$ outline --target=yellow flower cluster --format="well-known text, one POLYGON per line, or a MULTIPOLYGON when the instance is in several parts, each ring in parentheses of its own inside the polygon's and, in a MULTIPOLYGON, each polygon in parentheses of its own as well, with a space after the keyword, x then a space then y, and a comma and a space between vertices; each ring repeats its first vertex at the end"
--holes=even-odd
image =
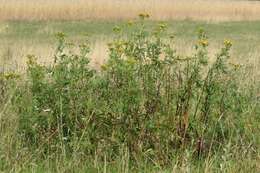
POLYGON ((167 26, 165 23, 160 23, 159 26, 160 29, 164 30, 167 26))
POLYGON ((56 35, 57 38, 65 38, 66 34, 65 36, 65 33, 61 32, 58 32, 56 35))
POLYGON ((122 54, 124 52, 125 48, 126 47, 128 43, 126 41, 120 40, 118 41, 113 43, 109 43, 107 44, 109 48, 109 50, 113 50, 118 51, 116 52, 122 54))
POLYGON ((20 77, 18 74, 11 72, 9 73, 7 73, 0 75, 0 80, 1 78, 7 80, 16 79, 20 77))
POLYGON ((232 42, 230 40, 226 39, 224 41, 225 48, 226 47, 230 48, 232 46, 232 42))
POLYGON ((108 69, 108 65, 107 64, 103 64, 102 66, 101 64, 101 68, 104 72, 105 71, 108 69))
POLYGON ((33 55, 27 55, 27 63, 28 65, 32 65, 36 63, 36 57, 33 55))
POLYGON ((204 39, 202 39, 198 41, 198 44, 204 47, 208 46, 209 45, 208 40, 204 39))
POLYGON ((237 70, 241 68, 243 66, 240 64, 232 63, 228 63, 233 66, 235 70, 237 70))
POLYGON ((140 13, 139 16, 141 19, 149 18, 151 16, 147 13, 140 13))
POLYGON ((121 28, 119 26, 115 26, 113 29, 113 31, 117 33, 121 31, 121 28))

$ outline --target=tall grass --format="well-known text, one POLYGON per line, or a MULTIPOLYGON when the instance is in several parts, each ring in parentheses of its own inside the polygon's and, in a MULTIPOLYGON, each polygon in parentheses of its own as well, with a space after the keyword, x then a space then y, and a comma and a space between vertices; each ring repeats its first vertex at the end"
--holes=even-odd
POLYGON ((0 20, 76 20, 93 20, 100 19, 104 20, 119 19, 130 19, 135 17, 139 12, 144 11, 148 12, 154 20, 181 20, 186 19, 214 21, 247 20, 260 20, 260 3, 256 1, 251 1, 205 0, 185 0, 181 1, 177 0, 72 0, 74 1, 66 0, 20 0, 0 0, 0 20))
POLYGON ((198 39, 194 47, 194 53, 188 56, 184 56, 176 51, 174 37, 166 32, 167 25, 163 23, 156 25, 152 31, 145 26, 144 20, 150 16, 145 13, 140 15, 141 20, 135 22, 136 27, 125 36, 124 27, 132 27, 133 23, 119 27, 114 27, 115 39, 108 44, 109 54, 107 62, 98 70, 91 68, 88 43, 77 45, 67 42, 63 33, 57 33, 58 44, 52 63, 46 66, 38 63, 36 57, 28 54, 27 73, 23 75, 10 72, 2 72, 0 79, 0 120, 0 170, 8 172, 48 171, 53 172, 147 172, 166 171, 187 172, 191 171, 204 172, 257 172, 259 159, 259 117, 260 109, 258 93, 260 81, 253 81, 246 83, 240 82, 247 77, 244 72, 246 67, 230 62, 230 50, 233 43, 229 40, 224 40, 222 47, 211 62, 208 51, 208 37, 201 28, 198 32, 198 39))

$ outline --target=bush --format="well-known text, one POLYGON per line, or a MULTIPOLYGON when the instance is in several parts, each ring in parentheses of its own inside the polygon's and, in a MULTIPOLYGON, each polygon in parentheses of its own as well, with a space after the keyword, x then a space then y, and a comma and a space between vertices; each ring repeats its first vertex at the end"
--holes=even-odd
POLYGON ((33 150, 38 147, 43 149, 42 155, 53 153, 69 156, 78 152, 82 153, 85 157, 114 160, 128 152, 130 160, 136 163, 142 160, 151 160, 161 165, 168 165, 177 153, 188 150, 192 152, 194 157, 202 157, 214 153, 234 139, 233 135, 242 136, 246 133, 242 130, 245 126, 241 120, 244 116, 244 108, 250 105, 253 100, 245 91, 241 90, 237 81, 240 66, 229 64, 231 41, 225 39, 223 47, 216 56, 213 63, 208 63, 208 38, 203 30, 199 31, 194 55, 186 57, 180 56, 174 48, 172 37, 164 39, 167 34, 165 24, 160 24, 151 31, 143 22, 147 15, 141 15, 141 21, 137 22, 138 27, 133 32, 126 36, 122 32, 122 28, 116 27, 114 30, 117 35, 114 41, 109 44, 109 57, 107 62, 101 66, 100 71, 93 70, 89 64, 90 60, 88 54, 90 50, 88 44, 77 46, 66 42, 64 34, 57 34, 59 43, 53 65, 45 66, 38 64, 35 56, 28 56, 28 70, 25 82, 21 84, 16 93, 19 97, 14 101, 15 109, 19 116, 19 133, 23 140, 23 144, 33 150))

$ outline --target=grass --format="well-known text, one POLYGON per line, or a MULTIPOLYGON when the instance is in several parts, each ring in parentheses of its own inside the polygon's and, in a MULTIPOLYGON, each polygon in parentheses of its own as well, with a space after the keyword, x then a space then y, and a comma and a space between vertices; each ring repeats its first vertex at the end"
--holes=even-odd
POLYGON ((158 172, 259 172, 259 112, 260 65, 259 56, 259 22, 229 22, 213 23, 188 21, 168 21, 168 32, 164 31, 166 25, 153 21, 136 23, 131 29, 125 28, 122 33, 115 34, 113 30, 114 26, 125 26, 126 22, 120 21, 94 21, 54 22, 50 21, 26 22, 9 21, 1 23, 0 39, 6 44, 2 47, 1 66, 13 66, 17 62, 14 70, 1 72, 0 81, 0 171, 11 172, 158 172), (59 31, 63 31, 68 35, 67 39, 59 32, 58 48, 54 48, 54 34, 59 31), (94 71, 89 61, 101 61, 94 71), (86 33, 91 45, 83 45, 86 33), (175 36, 175 45, 168 38, 173 32, 175 36), (71 47, 66 44, 68 39, 76 45, 71 47), (26 54, 37 54, 38 60, 32 55, 26 58, 26 54), (197 39, 196 34, 202 26, 207 32, 200 30, 197 39), (18 67, 26 68, 17 74, 18 67), (152 32, 155 26, 158 33, 152 32), (52 64, 55 57, 56 63, 52 64))
POLYGON ((81 0, 74 0, 73 2, 68 0, 56 0, 55 2, 51 0, 18 0, 20 1, 12 0, 1 0, 0 15, 0 21, 13 20, 87 20, 94 20, 99 19, 103 20, 124 19, 131 19, 141 12, 145 11, 151 14, 153 20, 180 20, 187 19, 213 21, 228 21, 233 20, 237 21, 244 20, 260 20, 260 3, 256 1, 217 0, 187 0, 183 1, 173 0, 163 0, 159 1, 155 0, 126 0, 122 1, 118 0, 87 0, 89 1, 81 0))
MULTIPOLYGON (((55 40, 54 34, 58 32, 63 32, 72 37, 81 37, 85 35, 90 36, 105 36, 110 37, 113 33, 113 29, 116 25, 120 25, 127 24, 127 22, 121 21, 63 21, 47 22, 41 21, 35 22, 17 21, 1 22, 0 25, 2 29, 0 37, 2 39, 6 38, 11 39, 36 39, 45 41, 45 39, 50 40, 55 40)), ((177 36, 188 37, 195 37, 193 32, 196 32, 199 27, 205 28, 212 39, 217 39, 218 36, 235 36, 238 38, 243 38, 247 37, 251 35, 256 36, 255 40, 259 34, 258 30, 260 23, 259 21, 252 21, 230 22, 226 22, 216 23, 185 20, 183 21, 166 21, 168 28, 169 32, 173 32, 177 34, 177 36), (210 32, 214 30, 214 33, 210 32)), ((155 22, 149 21, 148 20, 147 25, 153 26, 155 24, 160 22, 153 21, 155 22)))

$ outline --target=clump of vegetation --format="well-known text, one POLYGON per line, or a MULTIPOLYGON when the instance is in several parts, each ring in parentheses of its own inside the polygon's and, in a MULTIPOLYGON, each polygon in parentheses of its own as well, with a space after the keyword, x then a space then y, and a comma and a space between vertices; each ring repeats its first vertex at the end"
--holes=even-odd
MULTIPOLYGON (((231 41, 225 40, 222 47, 213 62, 209 62, 209 57, 207 49, 209 44, 206 33, 200 28, 198 35, 198 39, 192 55, 184 57, 175 50, 173 36, 167 39, 167 25, 163 23, 158 25, 152 31, 146 27, 144 21, 150 15, 142 14, 132 33, 125 36, 122 27, 115 27, 116 36, 114 41, 108 44, 109 48, 109 57, 107 62, 97 71, 90 67, 89 48, 88 43, 77 46, 66 42, 65 35, 61 33, 57 34, 59 44, 54 57, 54 63, 48 66, 44 66, 38 63, 33 55, 28 56, 28 69, 23 81, 17 81, 11 107, 18 117, 17 129, 15 135, 20 140, 19 151, 15 157, 20 156, 23 152, 37 155, 36 160, 53 160, 62 158, 64 162, 70 158, 77 158, 81 164, 86 159, 98 167, 96 163, 103 163, 106 170, 106 165, 118 161, 120 165, 117 171, 124 172, 130 168, 142 169, 142 165, 150 164, 160 168, 167 168, 173 164, 183 166, 189 162, 214 159, 223 153, 223 157, 216 161, 217 168, 227 171, 228 167, 222 164, 222 159, 226 161, 241 157, 239 150, 243 150, 243 157, 257 157, 259 143, 252 134, 256 129, 252 128, 248 129, 247 117, 254 121, 259 110, 259 106, 249 89, 242 89, 238 82, 240 70, 238 65, 229 64, 231 41)), ((9 80, 7 76, 1 78, 0 83, 9 80)), ((25 162, 30 160, 33 158, 26 158, 25 162)))

